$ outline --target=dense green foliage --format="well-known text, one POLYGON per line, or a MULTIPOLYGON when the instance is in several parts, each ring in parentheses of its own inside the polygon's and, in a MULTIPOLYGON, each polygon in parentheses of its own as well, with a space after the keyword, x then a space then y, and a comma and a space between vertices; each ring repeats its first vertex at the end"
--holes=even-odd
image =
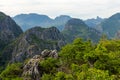
MULTIPOLYGON (((82 39, 78 38, 74 40, 75 41, 71 44, 68 44, 62 48, 62 49, 59 53, 59 58, 55 59, 56 58, 46 58, 43 60, 39 62, 40 71, 42 71, 42 75, 41 79, 44 80, 120 80, 120 40, 113 40, 101 39, 98 44, 94 45, 90 42, 92 41, 83 41, 82 39)), ((6 69, 1 73, 0 77, 4 80, 22 80, 22 78, 20 78, 22 74, 22 71, 21 64, 10 64, 12 65, 8 65, 6 69)))
POLYGON ((85 42, 78 38, 71 44, 69 44, 62 48, 62 49, 59 54, 59 58, 58 60, 57 58, 55 62, 54 60, 56 59, 51 60, 53 58, 49 59, 49 58, 41 62, 44 63, 44 62, 49 65, 47 65, 43 67, 48 71, 42 75, 42 80, 119 80, 120 76, 120 41, 118 40, 106 40, 102 39, 97 45, 92 45, 91 41, 87 41, 85 42), (50 62, 51 65, 50 66, 48 63, 50 62), (55 63, 57 62, 58 64, 55 63), (52 64, 52 69, 51 67, 52 64), (46 62, 47 60, 48 62, 46 62), (49 69, 46 69, 47 68, 49 69))
POLYGON ((20 63, 16 63, 8 65, 4 71, 0 74, 0 78, 3 80, 22 80, 22 78, 20 78, 20 74, 22 73, 22 68, 21 70, 22 64, 20 63))

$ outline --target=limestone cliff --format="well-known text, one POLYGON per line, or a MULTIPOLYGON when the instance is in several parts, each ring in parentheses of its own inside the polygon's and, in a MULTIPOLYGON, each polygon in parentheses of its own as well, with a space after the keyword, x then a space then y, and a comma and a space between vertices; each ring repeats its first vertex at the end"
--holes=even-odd
POLYGON ((22 32, 21 28, 11 19, 12 18, 8 16, 1 12, 0 13, 0 49, 1 49, 7 44, 16 39, 16 37, 18 37, 22 32))
POLYGON ((43 51, 42 51, 40 55, 36 55, 33 57, 24 65, 23 70, 22 76, 24 79, 25 80, 40 80, 41 77, 43 73, 43 69, 40 65, 39 63, 45 59, 47 57, 58 58, 58 54, 56 50, 45 50, 43 51))
POLYGON ((47 49, 54 50, 52 49, 60 50, 60 48, 64 45, 65 45, 64 37, 63 36, 59 31, 58 29, 54 27, 48 28, 35 27, 27 31, 17 39, 15 43, 17 45, 15 45, 11 54, 12 54, 12 62, 21 62, 28 58, 34 57, 33 56, 41 53, 41 51, 45 50, 43 49, 47 49))

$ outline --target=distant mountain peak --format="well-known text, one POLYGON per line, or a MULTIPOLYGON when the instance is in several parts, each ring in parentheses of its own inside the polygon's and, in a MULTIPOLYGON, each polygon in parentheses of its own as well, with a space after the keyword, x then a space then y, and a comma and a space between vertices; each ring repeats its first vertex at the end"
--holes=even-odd
POLYGON ((5 14, 4 13, 0 11, 0 16, 2 14, 3 15, 7 15, 5 14))
POLYGON ((90 28, 84 23, 85 22, 80 19, 74 18, 71 19, 67 22, 63 31, 62 32, 65 36, 65 37, 68 42, 72 42, 74 39, 79 37, 84 39, 85 40, 90 39, 94 41, 95 42, 96 40, 96 43, 99 39, 100 33, 96 30, 92 28, 90 28))
POLYGON ((62 22, 66 23, 67 21, 71 19, 71 17, 67 15, 59 15, 61 16, 57 16, 54 20, 55 21, 60 21, 60 24, 62 22))
POLYGON ((119 20, 120 18, 120 13, 117 13, 113 15, 109 18, 112 19, 119 20))
POLYGON ((61 15, 55 18, 56 19, 51 19, 49 16, 41 14, 34 13, 31 13, 27 14, 23 14, 17 15, 14 17, 13 18, 16 22, 16 23, 20 25, 23 30, 25 31, 35 26, 42 26, 44 28, 54 26, 58 28, 60 30, 62 30, 63 29, 66 22, 70 19, 71 19, 71 17, 67 15, 61 15))
POLYGON ((102 20, 102 18, 98 16, 95 18, 85 20, 85 23, 90 27, 94 28, 104 20, 103 18, 102 20))
POLYGON ((80 24, 85 25, 86 25, 81 19, 73 18, 71 19, 67 22, 67 24, 72 25, 82 25, 80 24))
POLYGON ((2 20, 6 18, 8 16, 2 12, 0 12, 0 20, 2 20))
POLYGON ((97 16, 96 19, 101 19, 101 17, 97 16))
POLYGON ((106 19, 97 26, 98 27, 100 27, 101 28, 103 33, 107 35, 109 38, 113 38, 118 31, 119 29, 120 31, 120 13, 117 13, 113 15, 107 19, 106 19))
POLYGON ((72 18, 70 16, 66 15, 61 15, 59 16, 58 16, 54 19, 63 18, 72 18))

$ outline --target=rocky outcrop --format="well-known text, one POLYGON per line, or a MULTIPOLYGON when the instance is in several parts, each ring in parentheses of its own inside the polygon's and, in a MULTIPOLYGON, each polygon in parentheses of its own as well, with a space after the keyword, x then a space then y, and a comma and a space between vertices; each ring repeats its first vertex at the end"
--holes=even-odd
POLYGON ((24 80, 40 80, 41 77, 43 73, 42 68, 41 66, 40 68, 39 62, 43 60, 44 60, 45 57, 50 57, 57 58, 58 56, 58 54, 56 50, 46 50, 42 51, 40 55, 36 55, 32 58, 25 64, 23 68, 23 72, 22 76, 24 77, 24 80))
POLYGON ((58 58, 58 55, 57 50, 52 50, 54 51, 50 50, 45 50, 41 52, 41 56, 43 57, 47 57, 58 58))
POLYGON ((25 64, 25 66, 23 68, 23 72, 22 76, 24 77, 24 80, 40 80, 41 74, 42 76, 42 71, 40 71, 39 64, 40 61, 44 59, 39 55, 35 55, 32 59, 29 60, 27 64, 25 64))
MULTIPOLYGON (((33 56, 41 53, 41 51, 43 51, 45 49, 56 50, 60 50, 61 47, 65 45, 65 41, 63 36, 59 31, 58 29, 54 27, 48 28, 34 27, 36 28, 33 28, 27 31, 17 39, 15 44, 18 44, 16 45, 15 46, 12 53, 12 62, 21 62, 28 58, 34 57, 33 56)), ((53 53, 54 55, 54 52, 53 53)))

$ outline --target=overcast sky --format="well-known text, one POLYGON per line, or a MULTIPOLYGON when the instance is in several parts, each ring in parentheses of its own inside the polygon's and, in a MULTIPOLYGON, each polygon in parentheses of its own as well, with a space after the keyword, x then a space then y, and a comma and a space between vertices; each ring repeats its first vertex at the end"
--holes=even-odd
POLYGON ((8 15, 13 16, 17 14, 24 13, 34 13, 45 14, 53 18, 59 15, 69 15, 73 17, 77 17, 83 19, 90 18, 94 17, 93 18, 97 16, 104 17, 102 18, 108 17, 115 13, 120 12, 120 0, 0 0, 0 11, 1 11, 7 14, 8 15))

